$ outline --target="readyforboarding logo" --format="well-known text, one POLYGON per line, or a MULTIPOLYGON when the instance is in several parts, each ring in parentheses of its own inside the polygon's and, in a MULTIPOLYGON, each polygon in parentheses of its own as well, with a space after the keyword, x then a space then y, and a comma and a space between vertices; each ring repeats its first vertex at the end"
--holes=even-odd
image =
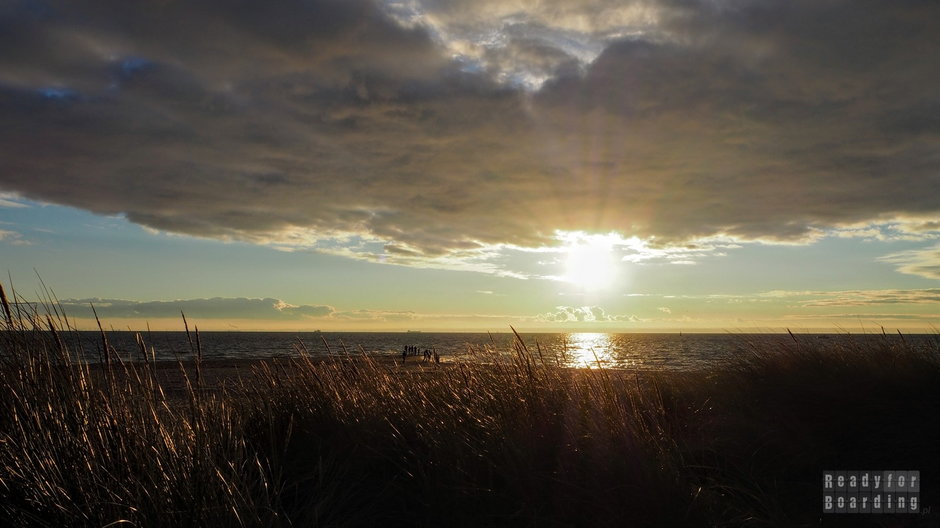
POLYGON ((823 471, 823 513, 858 513, 871 514, 920 513, 920 471, 886 470, 882 471, 823 471))

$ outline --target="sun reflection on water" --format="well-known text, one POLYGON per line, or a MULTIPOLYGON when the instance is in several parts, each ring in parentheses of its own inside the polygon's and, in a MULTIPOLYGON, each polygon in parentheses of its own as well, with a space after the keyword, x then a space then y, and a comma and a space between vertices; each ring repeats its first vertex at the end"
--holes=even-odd
POLYGON ((614 359, 611 353, 612 349, 610 335, 605 333, 571 333, 564 336, 567 361, 567 366, 579 368, 589 368, 608 367, 613 364, 614 359))

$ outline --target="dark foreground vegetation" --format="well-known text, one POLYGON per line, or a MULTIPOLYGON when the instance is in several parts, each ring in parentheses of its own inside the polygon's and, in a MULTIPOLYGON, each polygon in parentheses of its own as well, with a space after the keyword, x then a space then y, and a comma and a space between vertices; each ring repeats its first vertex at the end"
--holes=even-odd
POLYGON ((4 298, 0 344, 0 526, 719 526, 832 525, 937 526, 940 507, 940 360, 936 351, 913 350, 900 336, 887 336, 878 346, 792 341, 775 349, 752 347, 737 361, 716 372, 640 374, 629 371, 560 368, 532 343, 515 342, 512 351, 477 351, 489 361, 455 362, 434 369, 398 369, 368 357, 316 360, 304 354, 290 361, 261 363, 237 385, 206 386, 199 361, 179 369, 185 390, 170 395, 161 389, 166 369, 156 369, 143 339, 135 363, 121 362, 103 334, 99 351, 72 351, 67 344, 68 321, 59 315, 24 311, 4 298), (933 514, 822 517, 821 472, 825 469, 918 469, 923 477, 922 502, 933 514), (83 354, 96 361, 93 366, 75 359, 83 354))

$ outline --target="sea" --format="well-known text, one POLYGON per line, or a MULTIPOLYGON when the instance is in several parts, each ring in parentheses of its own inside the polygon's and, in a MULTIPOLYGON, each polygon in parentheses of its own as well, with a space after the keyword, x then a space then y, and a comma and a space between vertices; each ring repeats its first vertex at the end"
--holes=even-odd
MULTIPOLYGON (((524 333, 519 336, 532 355, 550 363, 568 367, 687 371, 719 367, 756 350, 790 350, 797 346, 836 347, 861 350, 884 343, 940 354, 940 334, 805 334, 679 333, 524 333)), ((511 333, 378 332, 372 333, 313 332, 305 333, 272 332, 199 332, 198 343, 203 359, 249 359, 298 356, 303 353, 318 356, 363 354, 400 357, 406 347, 435 351, 446 361, 492 359, 495 354, 511 355, 517 338, 511 333)), ((194 356, 196 337, 182 332, 151 332, 140 335, 157 360, 189 359, 194 356)), ((81 350, 84 360, 95 361, 101 358, 102 338, 98 332, 74 332, 63 336, 72 351, 81 350)), ((107 337, 110 347, 124 360, 143 360, 135 332, 109 331, 107 337)))

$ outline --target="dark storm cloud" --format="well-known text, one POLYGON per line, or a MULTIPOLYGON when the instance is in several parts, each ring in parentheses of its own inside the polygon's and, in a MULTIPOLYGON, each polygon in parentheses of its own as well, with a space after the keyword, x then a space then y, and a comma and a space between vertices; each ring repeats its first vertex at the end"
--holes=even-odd
MULTIPOLYGON (((187 2, 11 2, 0 10, 0 190, 126 218, 152 228, 193 235, 301 245, 358 234, 385 242, 390 260, 439 257, 496 244, 535 246, 549 243, 554 230, 618 231, 668 244, 721 235, 743 240, 796 241, 811 239, 824 228, 918 217, 926 225, 940 215, 940 124, 935 83, 940 59, 940 5, 934 2, 804 1, 637 2, 650 16, 643 31, 610 43, 593 63, 575 69, 564 44, 552 49, 551 31, 513 30, 509 46, 490 57, 503 68, 554 76, 536 94, 499 84, 486 69, 467 69, 423 29, 397 26, 377 5, 364 0, 237 2, 203 0, 187 2)), ((567 10, 557 10, 531 23, 610 35, 603 15, 566 25, 567 10)), ((590 2, 582 9, 605 14, 613 3, 590 2)))

